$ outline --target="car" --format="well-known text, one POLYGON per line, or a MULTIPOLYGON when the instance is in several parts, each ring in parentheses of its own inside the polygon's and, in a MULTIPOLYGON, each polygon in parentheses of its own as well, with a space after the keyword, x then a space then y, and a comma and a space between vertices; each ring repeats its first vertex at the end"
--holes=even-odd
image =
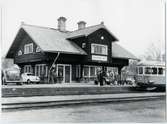
POLYGON ((40 78, 37 76, 33 75, 33 73, 23 73, 22 75, 21 73, 22 82, 29 84, 32 83, 37 83, 37 85, 40 81, 40 78))

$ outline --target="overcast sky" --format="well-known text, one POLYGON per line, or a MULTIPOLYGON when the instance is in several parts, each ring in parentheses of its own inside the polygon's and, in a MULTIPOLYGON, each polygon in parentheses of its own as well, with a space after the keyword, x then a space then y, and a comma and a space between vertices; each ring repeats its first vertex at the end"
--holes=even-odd
POLYGON ((77 30, 77 21, 83 20, 87 22, 87 26, 95 25, 103 21, 107 27, 119 40, 119 44, 137 56, 144 54, 149 46, 153 43, 164 51, 165 40, 164 39, 164 14, 165 16, 164 7, 164 0, 4 0, 1 5, 2 5, 1 13, 2 21, 2 47, 1 51, 2 55, 6 54, 18 31, 20 27, 21 21, 23 21, 27 24, 37 25, 49 27, 57 28, 57 17, 63 16, 67 18, 66 25, 68 30, 77 30))

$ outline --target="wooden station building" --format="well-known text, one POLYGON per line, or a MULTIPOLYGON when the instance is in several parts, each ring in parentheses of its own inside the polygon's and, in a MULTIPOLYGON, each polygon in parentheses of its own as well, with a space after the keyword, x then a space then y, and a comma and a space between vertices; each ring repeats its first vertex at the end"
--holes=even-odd
POLYGON ((66 18, 61 16, 58 20, 58 29, 51 28, 25 24, 23 23, 20 28, 7 54, 6 58, 13 58, 15 63, 21 67, 21 72, 31 72, 39 76, 43 75, 47 80, 49 70, 55 59, 57 56, 56 64, 57 72, 58 76, 62 76, 62 82, 74 82, 82 78, 93 79, 96 77, 96 69, 101 68, 107 70, 113 67, 118 68, 118 73, 120 73, 122 68, 129 65, 129 59, 136 59, 136 57, 118 44, 118 40, 106 27, 103 22, 100 24, 86 27, 86 22, 82 21, 78 22, 78 29, 73 31, 66 31, 66 18))

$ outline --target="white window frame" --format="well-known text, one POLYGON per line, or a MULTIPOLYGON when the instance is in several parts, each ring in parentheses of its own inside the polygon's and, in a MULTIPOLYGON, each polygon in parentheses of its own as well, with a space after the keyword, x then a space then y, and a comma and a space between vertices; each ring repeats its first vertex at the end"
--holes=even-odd
POLYGON ((17 55, 20 56, 22 55, 22 52, 23 51, 19 50, 17 55))
POLYGON ((65 82, 65 66, 70 66, 70 80, 69 84, 71 82, 72 78, 72 66, 70 64, 57 64, 56 67, 56 72, 58 75, 58 66, 60 66, 58 65, 63 66, 63 81, 61 82, 65 82))
POLYGON ((26 72, 31 73, 33 72, 33 69, 31 65, 25 65, 24 68, 24 73, 28 73, 26 72), (26 71, 29 70, 31 71, 26 71))
POLYGON ((25 44, 24 47, 24 54, 28 54, 33 53, 33 43, 28 43, 30 44, 25 44), (30 47, 32 47, 32 51, 28 51, 29 46, 30 47))
POLYGON ((40 73, 40 68, 42 67, 42 71, 44 71, 44 67, 45 67, 45 71, 44 74, 45 72, 45 77, 49 76, 48 75, 48 65, 46 64, 36 64, 35 67, 35 74, 36 76, 42 76, 40 75, 41 71, 40 73), (39 71, 38 74, 39 75, 37 75, 37 71, 38 71, 39 71), (38 66, 38 70, 37 70, 37 66, 38 66))
POLYGON ((88 65, 84 65, 83 70, 83 77, 90 77, 90 67, 88 65), (84 73, 84 67, 88 67, 88 76, 85 76, 84 73))
MULTIPOLYGON (((107 45, 99 44, 92 43, 91 46, 91 53, 93 54, 104 55, 108 55, 108 46, 107 45), (94 48, 96 47, 94 46, 105 47, 105 53, 95 53, 94 48)), ((102 50, 102 52, 103 52, 103 51, 102 50)))
POLYGON ((88 76, 85 76, 84 73, 84 68, 83 71, 83 75, 82 73, 83 77, 88 77, 89 78, 98 76, 97 75, 97 68, 100 68, 98 67, 102 68, 102 66, 98 66, 90 65, 84 65, 84 67, 88 67, 89 72, 88 70, 88 76), (95 76, 91 76, 90 73, 90 68, 93 67, 95 68, 95 76))
POLYGON ((41 49, 38 45, 36 48, 36 52, 41 52, 41 49))
POLYGON ((89 75, 90 73, 89 77, 96 77, 97 73, 97 71, 96 73, 97 67, 95 66, 89 66, 89 72, 90 70, 89 75), (91 76, 91 67, 95 68, 95 75, 93 76, 91 76))

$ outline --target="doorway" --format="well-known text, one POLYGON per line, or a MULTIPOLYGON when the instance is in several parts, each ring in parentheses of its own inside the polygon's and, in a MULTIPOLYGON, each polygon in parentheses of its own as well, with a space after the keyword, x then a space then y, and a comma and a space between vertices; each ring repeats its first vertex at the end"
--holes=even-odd
POLYGON ((71 65, 63 64, 59 64, 57 65, 58 71, 57 69, 58 73, 58 76, 62 76, 62 82, 69 83, 71 82, 71 65))

